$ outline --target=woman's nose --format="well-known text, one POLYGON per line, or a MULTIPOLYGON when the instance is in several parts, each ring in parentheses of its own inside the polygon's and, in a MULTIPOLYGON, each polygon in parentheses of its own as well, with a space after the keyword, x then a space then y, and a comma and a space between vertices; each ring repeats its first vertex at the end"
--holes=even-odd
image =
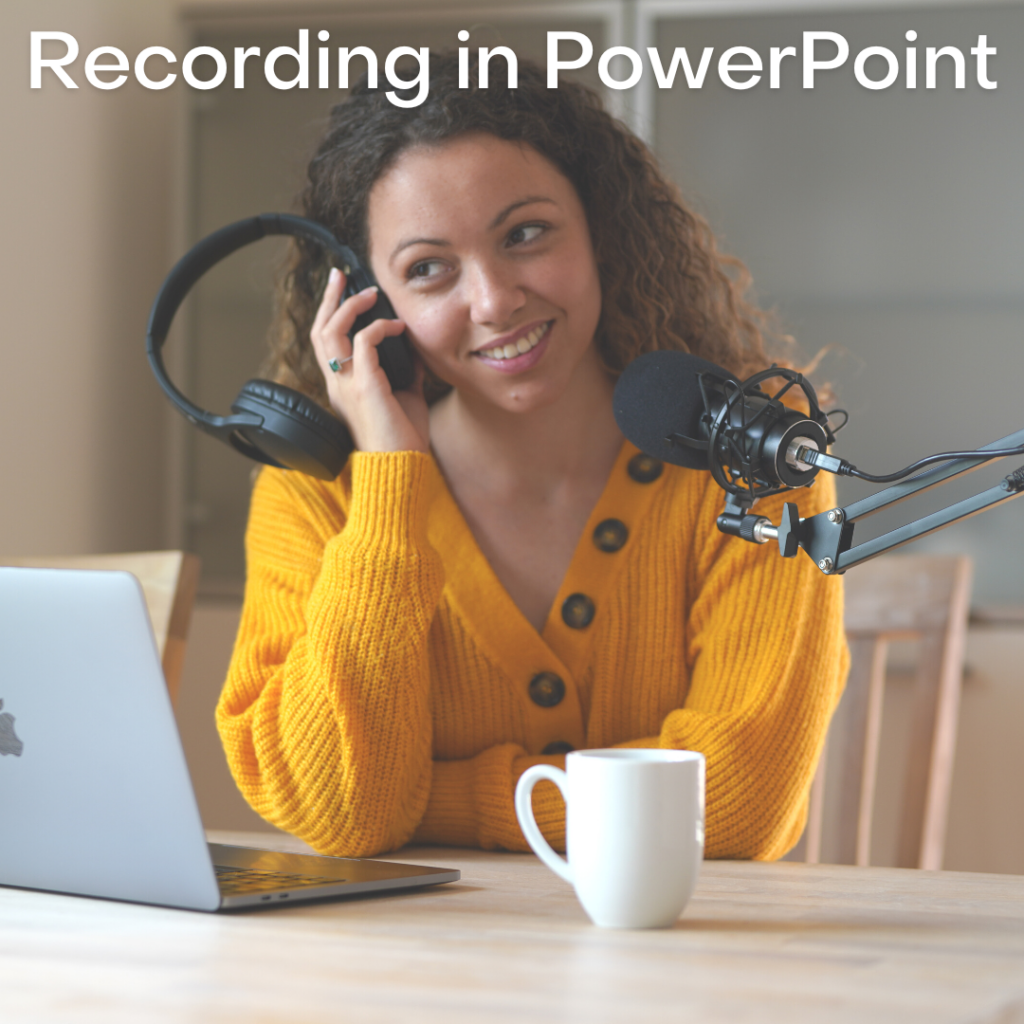
POLYGON ((499 327, 506 325, 526 302, 526 291, 517 279, 514 266, 504 265, 499 261, 491 262, 480 261, 463 270, 466 281, 471 320, 475 323, 499 327))

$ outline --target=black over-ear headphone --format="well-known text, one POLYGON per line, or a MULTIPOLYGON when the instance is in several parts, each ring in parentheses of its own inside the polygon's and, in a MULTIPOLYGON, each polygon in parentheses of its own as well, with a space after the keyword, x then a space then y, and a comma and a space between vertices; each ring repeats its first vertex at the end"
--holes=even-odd
MULTIPOLYGON (((349 248, 338 241, 325 227, 311 220, 288 214, 264 214, 227 225, 196 244, 171 270, 153 302, 147 329, 147 355, 155 377, 172 402, 193 425, 229 444, 253 460, 282 468, 294 469, 318 478, 332 480, 339 474, 355 445, 345 425, 307 396, 285 386, 259 378, 246 382, 232 406, 232 416, 217 416, 194 405, 171 383, 163 363, 162 350, 175 313, 194 284, 213 266, 237 250, 270 235, 292 235, 320 244, 332 255, 346 275, 345 297, 376 283, 349 248)), ((410 344, 404 335, 387 338, 377 347, 380 362, 395 391, 410 387, 415 376, 410 344)), ((375 319, 396 317, 384 292, 378 292, 378 301, 369 312, 358 317, 351 331, 353 335, 375 319)))

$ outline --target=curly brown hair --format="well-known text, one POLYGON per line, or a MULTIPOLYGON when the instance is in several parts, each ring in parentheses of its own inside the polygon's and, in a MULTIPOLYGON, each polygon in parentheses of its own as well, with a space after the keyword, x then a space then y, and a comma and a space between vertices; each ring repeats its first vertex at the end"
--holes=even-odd
MULTIPOLYGON (((677 188, 664 177, 646 144, 604 110, 600 97, 585 86, 566 81, 548 89, 544 70, 532 62, 520 61, 518 89, 495 83, 486 89, 459 87, 457 55, 433 52, 430 56, 430 92, 420 107, 408 108, 392 105, 382 89, 368 89, 365 78, 331 112, 328 130, 310 164, 301 203, 303 213, 329 228, 365 261, 368 253, 368 200, 374 184, 409 146, 437 145, 462 134, 483 133, 532 146, 573 183, 587 216, 601 283, 603 309, 594 341, 606 368, 615 377, 639 354, 664 348, 690 352, 730 369, 742 378, 769 366, 766 344, 789 341, 775 327, 773 317, 744 298, 751 279, 743 263, 719 253, 708 222, 685 206, 677 188)), ((308 337, 330 265, 325 253, 315 245, 295 239, 283 278, 267 373, 326 404, 324 383, 308 337)), ((428 400, 448 390, 442 382, 428 380, 428 400)))

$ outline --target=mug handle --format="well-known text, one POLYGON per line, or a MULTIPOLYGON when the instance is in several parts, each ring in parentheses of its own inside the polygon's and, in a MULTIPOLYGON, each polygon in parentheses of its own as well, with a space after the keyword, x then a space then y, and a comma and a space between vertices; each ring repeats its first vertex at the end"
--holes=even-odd
POLYGON ((535 854, 553 871, 569 883, 573 884, 572 872, 568 861, 555 852, 544 837, 535 820, 532 805, 532 792, 536 784, 543 779, 550 781, 558 787, 564 799, 568 804, 567 775, 563 770, 549 764, 538 764, 527 769, 519 779, 515 793, 515 810, 524 836, 535 854))

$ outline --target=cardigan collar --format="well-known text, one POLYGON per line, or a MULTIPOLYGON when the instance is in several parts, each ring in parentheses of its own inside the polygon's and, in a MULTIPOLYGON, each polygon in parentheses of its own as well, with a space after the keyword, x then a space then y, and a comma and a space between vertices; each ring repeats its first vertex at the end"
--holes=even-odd
MULTIPOLYGON (((635 469, 638 459, 647 459, 627 440, 621 449, 603 491, 590 514, 542 631, 538 634, 513 601, 487 561, 434 460, 434 504, 428 527, 428 538, 446 567, 445 593, 481 647, 495 663, 517 680, 545 670, 555 672, 567 682, 579 681, 589 661, 594 640, 603 629, 608 597, 629 555, 631 540, 664 482, 665 474, 638 481, 635 469), (620 549, 610 552, 599 547, 594 535, 600 525, 611 522, 623 525, 627 538, 620 549), (594 608, 589 624, 578 626, 587 617, 588 601, 594 608)), ((613 525, 601 532, 606 548, 609 529, 620 537, 623 532, 613 525)))

